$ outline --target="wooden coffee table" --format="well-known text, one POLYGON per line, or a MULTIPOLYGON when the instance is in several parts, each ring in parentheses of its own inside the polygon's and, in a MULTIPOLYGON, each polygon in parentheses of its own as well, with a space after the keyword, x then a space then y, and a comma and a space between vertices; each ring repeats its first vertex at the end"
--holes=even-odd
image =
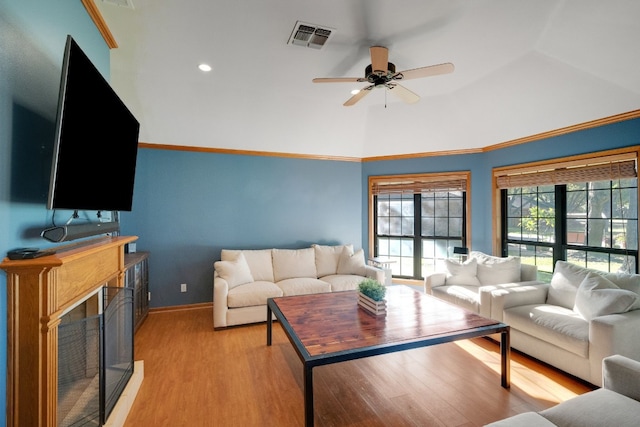
POLYGON ((267 302, 267 346, 272 344, 272 313, 278 319, 303 364, 305 426, 313 426, 314 422, 312 368, 319 366, 399 351, 499 333, 501 334, 501 386, 510 388, 510 329, 508 325, 479 315, 405 286, 398 285, 387 287, 387 314, 382 316, 375 316, 357 307, 357 291, 351 291, 271 298, 267 302))

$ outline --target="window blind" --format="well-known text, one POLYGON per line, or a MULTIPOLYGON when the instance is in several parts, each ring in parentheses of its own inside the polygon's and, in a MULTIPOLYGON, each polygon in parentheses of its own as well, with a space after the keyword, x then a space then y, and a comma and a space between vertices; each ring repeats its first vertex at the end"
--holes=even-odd
POLYGON ((631 160, 609 161, 604 163, 596 164, 589 164, 577 166, 558 167, 551 169, 547 166, 544 170, 533 170, 529 169, 522 171, 505 173, 504 175, 496 174, 496 184, 499 189, 549 185, 557 185, 573 183, 600 181, 607 181, 620 179, 637 177, 636 166, 636 159, 631 160))
POLYGON ((381 180, 372 182, 372 186, 371 191, 372 195, 405 194, 414 194, 428 192, 466 191, 467 184, 467 180, 462 178, 455 178, 453 179, 415 179, 411 180, 407 179, 397 180, 381 180))

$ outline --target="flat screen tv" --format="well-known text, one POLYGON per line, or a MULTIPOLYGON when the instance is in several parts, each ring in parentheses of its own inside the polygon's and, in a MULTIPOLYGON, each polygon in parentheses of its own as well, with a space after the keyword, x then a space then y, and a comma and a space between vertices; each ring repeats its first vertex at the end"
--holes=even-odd
POLYGON ((92 210, 103 211, 131 211, 138 145, 139 123, 108 83, 71 36, 67 36, 62 70, 51 175, 47 205, 48 209, 92 210))

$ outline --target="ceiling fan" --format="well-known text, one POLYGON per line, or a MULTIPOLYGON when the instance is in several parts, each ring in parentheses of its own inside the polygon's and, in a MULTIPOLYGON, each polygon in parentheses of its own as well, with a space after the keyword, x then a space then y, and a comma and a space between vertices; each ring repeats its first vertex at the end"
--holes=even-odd
POLYGON ((317 78, 313 79, 313 83, 333 83, 366 82, 370 83, 370 85, 362 89, 343 104, 345 106, 351 106, 355 104, 371 92, 372 89, 388 89, 406 103, 416 103, 421 97, 394 81, 420 78, 450 73, 455 69, 453 63, 446 63, 397 72, 394 64, 388 61, 388 48, 380 46, 370 46, 371 64, 366 67, 365 72, 365 77, 327 78, 317 78))

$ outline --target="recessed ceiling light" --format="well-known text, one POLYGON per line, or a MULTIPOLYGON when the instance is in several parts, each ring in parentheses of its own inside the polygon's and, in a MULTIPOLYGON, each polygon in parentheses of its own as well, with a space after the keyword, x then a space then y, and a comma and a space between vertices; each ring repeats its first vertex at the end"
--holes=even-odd
POLYGON ((358 89, 354 89, 353 91, 352 89, 350 93, 353 95, 355 95, 361 91, 358 89))
POLYGON ((212 67, 210 65, 203 63, 198 66, 198 67, 201 71, 208 72, 212 70, 212 67))

